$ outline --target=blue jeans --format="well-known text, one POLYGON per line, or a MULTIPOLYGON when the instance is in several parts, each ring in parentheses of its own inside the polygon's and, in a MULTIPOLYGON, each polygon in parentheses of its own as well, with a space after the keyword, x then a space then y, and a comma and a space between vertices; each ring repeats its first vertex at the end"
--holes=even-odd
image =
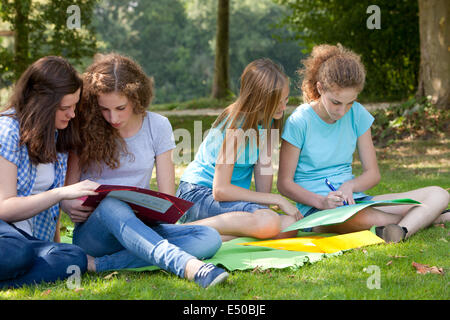
POLYGON ((230 212, 248 212, 252 213, 259 209, 267 209, 267 206, 251 202, 241 201, 222 201, 220 202, 215 200, 212 194, 212 188, 205 186, 194 184, 185 181, 181 181, 177 191, 176 196, 185 200, 193 202, 195 204, 180 218, 179 222, 184 223, 203 219, 225 213, 230 212))
POLYGON ((87 221, 75 226, 73 237, 73 243, 78 245, 90 255, 96 257, 95 264, 97 271, 116 270, 127 268, 136 268, 154 265, 171 272, 180 277, 184 277, 185 266, 188 261, 195 258, 201 259, 210 258, 217 252, 221 245, 221 238, 217 231, 212 228, 204 226, 188 226, 168 224, 161 224, 154 226, 148 226, 135 216, 134 212, 127 203, 116 199, 106 197, 89 217, 87 221))
POLYGON ((80 273, 84 273, 87 268, 87 260, 86 255, 81 248, 71 244, 57 243, 40 240, 31 236, 12 225, 0 220, 0 288, 16 288, 26 285, 36 284, 42 282, 52 282, 65 279, 73 274, 72 269, 68 269, 69 266, 78 266, 80 273))

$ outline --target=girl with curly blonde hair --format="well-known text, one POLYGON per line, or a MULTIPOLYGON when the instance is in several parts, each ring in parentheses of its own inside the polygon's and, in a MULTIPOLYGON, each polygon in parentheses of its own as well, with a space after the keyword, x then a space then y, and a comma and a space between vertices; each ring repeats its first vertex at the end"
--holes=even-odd
MULTIPOLYGON (((74 183, 80 180, 89 179, 102 184, 135 186, 149 189, 153 169, 156 165, 156 178, 159 191, 171 195, 175 194, 174 169, 172 158, 172 151, 175 147, 171 125, 167 118, 146 110, 153 97, 153 82, 132 59, 113 53, 105 55, 97 55, 93 63, 84 74, 84 89, 80 108, 81 138, 82 143, 79 149, 70 156, 67 183, 74 183)), ((74 242, 95 257, 94 263, 89 265, 89 270, 102 271, 115 269, 132 268, 154 265, 196 282, 203 288, 224 281, 228 275, 224 270, 209 264, 203 263, 200 259, 212 257, 221 246, 221 239, 214 229, 201 226, 188 226, 167 224, 147 225, 137 218, 129 205, 119 200, 106 197, 94 211, 81 205, 81 200, 65 201, 62 206, 76 224, 74 231, 74 242)))
POLYGON ((351 219, 339 225, 314 227, 312 231, 343 233, 358 231, 374 227, 375 233, 388 242, 399 242, 441 218, 440 213, 447 207, 449 200, 449 193, 441 187, 432 186, 401 193, 368 196, 364 192, 378 184, 381 178, 379 171, 370 128, 375 118, 357 101, 358 94, 363 90, 365 79, 365 69, 357 54, 339 45, 335 46, 326 44, 314 47, 310 56, 303 61, 304 67, 299 72, 303 76, 302 87, 305 103, 299 106, 287 120, 282 137, 278 183, 278 189, 284 195, 297 202, 297 206, 304 216, 308 216, 320 210, 335 208, 346 204, 350 205, 355 204, 355 200, 388 200, 404 198, 411 198, 421 202, 421 206, 395 206, 364 209, 351 219), (356 146, 362 166, 362 174, 356 177, 352 174, 352 162, 356 146), (327 177, 337 190, 330 192, 325 182, 327 177))

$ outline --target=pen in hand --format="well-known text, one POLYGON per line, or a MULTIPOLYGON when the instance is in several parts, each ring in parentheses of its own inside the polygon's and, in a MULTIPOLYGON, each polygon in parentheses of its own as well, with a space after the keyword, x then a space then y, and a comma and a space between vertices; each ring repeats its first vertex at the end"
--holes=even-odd
MULTIPOLYGON (((328 179, 325 179, 325 182, 327 186, 328 186, 331 191, 337 191, 334 187, 329 181, 328 179)), ((343 203, 344 205, 348 205, 348 204, 344 199, 343 203)))

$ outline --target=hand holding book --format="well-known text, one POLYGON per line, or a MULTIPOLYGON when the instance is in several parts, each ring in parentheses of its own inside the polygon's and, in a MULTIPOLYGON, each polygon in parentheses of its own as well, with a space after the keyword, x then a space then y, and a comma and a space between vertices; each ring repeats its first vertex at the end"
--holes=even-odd
POLYGON ((96 189, 97 195, 87 197, 83 203, 83 206, 97 207, 100 202, 106 197, 113 197, 123 201, 130 205, 138 218, 145 222, 150 224, 161 223, 176 223, 181 217, 194 203, 167 194, 137 187, 112 185, 102 185, 96 189))

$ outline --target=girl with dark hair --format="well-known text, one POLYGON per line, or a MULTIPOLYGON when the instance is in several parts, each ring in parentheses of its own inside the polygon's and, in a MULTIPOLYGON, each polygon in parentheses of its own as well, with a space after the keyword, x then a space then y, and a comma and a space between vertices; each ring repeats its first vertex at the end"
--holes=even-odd
MULTIPOLYGON (((83 124, 80 131, 82 143, 78 151, 70 156, 67 183, 74 183, 84 179, 91 179, 102 184, 129 185, 149 189, 154 164, 156 167, 156 178, 159 191, 171 195, 175 194, 174 166, 172 160, 172 151, 175 147, 171 125, 167 118, 146 110, 153 96, 152 81, 132 59, 117 54, 97 55, 94 62, 85 72, 83 97, 80 109, 80 119, 83 124)), ((105 198, 96 209, 83 207, 80 200, 64 201, 63 206, 76 225, 74 232, 74 242, 95 258, 90 269, 100 272, 108 270, 140 267, 154 265, 171 272, 182 278, 193 280, 202 287, 208 287, 224 281, 229 275, 224 270, 211 264, 206 264, 199 259, 212 257, 221 246, 221 239, 214 229, 201 226, 188 226, 168 224, 147 225, 137 218, 128 203, 112 198, 105 198)))
POLYGON ((64 186, 68 151, 79 146, 80 141, 76 124, 73 120, 82 88, 82 82, 74 68, 65 59, 58 57, 50 56, 39 59, 24 72, 16 84, 8 107, 0 116, 0 175, 2 179, 0 190, 0 287, 19 287, 23 285, 66 278, 68 265, 77 265, 81 273, 86 271, 87 255, 77 246, 52 242, 55 236, 59 214, 59 202, 64 199, 73 199, 83 196, 94 195, 98 184, 90 181, 86 181, 70 186, 64 186))
POLYGON ((284 195, 297 202, 297 206, 305 217, 320 210, 335 208, 345 204, 354 205, 356 200, 389 200, 403 198, 411 198, 421 202, 420 206, 395 206, 364 209, 351 219, 339 225, 314 227, 312 231, 321 232, 346 233, 368 229, 374 226, 375 233, 388 242, 398 242, 412 235, 422 228, 427 227, 437 219, 441 220, 440 213, 447 207, 449 200, 449 193, 441 187, 433 186, 401 193, 369 196, 363 192, 373 187, 381 180, 370 130, 374 118, 363 106, 356 101, 358 94, 363 90, 365 79, 365 70, 358 55, 340 45, 320 45, 313 48, 311 55, 306 59, 300 73, 303 77, 302 88, 305 103, 297 108, 288 119, 282 137, 278 183, 278 189, 284 195), (363 170, 362 174, 356 177, 352 173, 352 159, 357 146, 363 170), (330 192, 324 180, 328 178, 337 190, 330 192))
POLYGON ((177 196, 195 203, 180 220, 190 225, 203 225, 215 228, 221 235, 223 240, 229 240, 241 236, 249 236, 262 239, 266 238, 294 236, 295 232, 280 234, 281 230, 298 220, 300 214, 294 205, 278 194, 271 193, 273 179, 272 164, 272 147, 278 144, 278 139, 273 139, 280 129, 289 94, 289 80, 280 66, 269 59, 259 59, 250 63, 244 70, 241 76, 240 94, 236 101, 227 107, 217 119, 198 151, 193 162, 189 164, 181 178, 177 196), (267 206, 276 204, 287 215, 280 215, 267 206), (255 178, 255 191, 249 189, 253 174, 255 178))

